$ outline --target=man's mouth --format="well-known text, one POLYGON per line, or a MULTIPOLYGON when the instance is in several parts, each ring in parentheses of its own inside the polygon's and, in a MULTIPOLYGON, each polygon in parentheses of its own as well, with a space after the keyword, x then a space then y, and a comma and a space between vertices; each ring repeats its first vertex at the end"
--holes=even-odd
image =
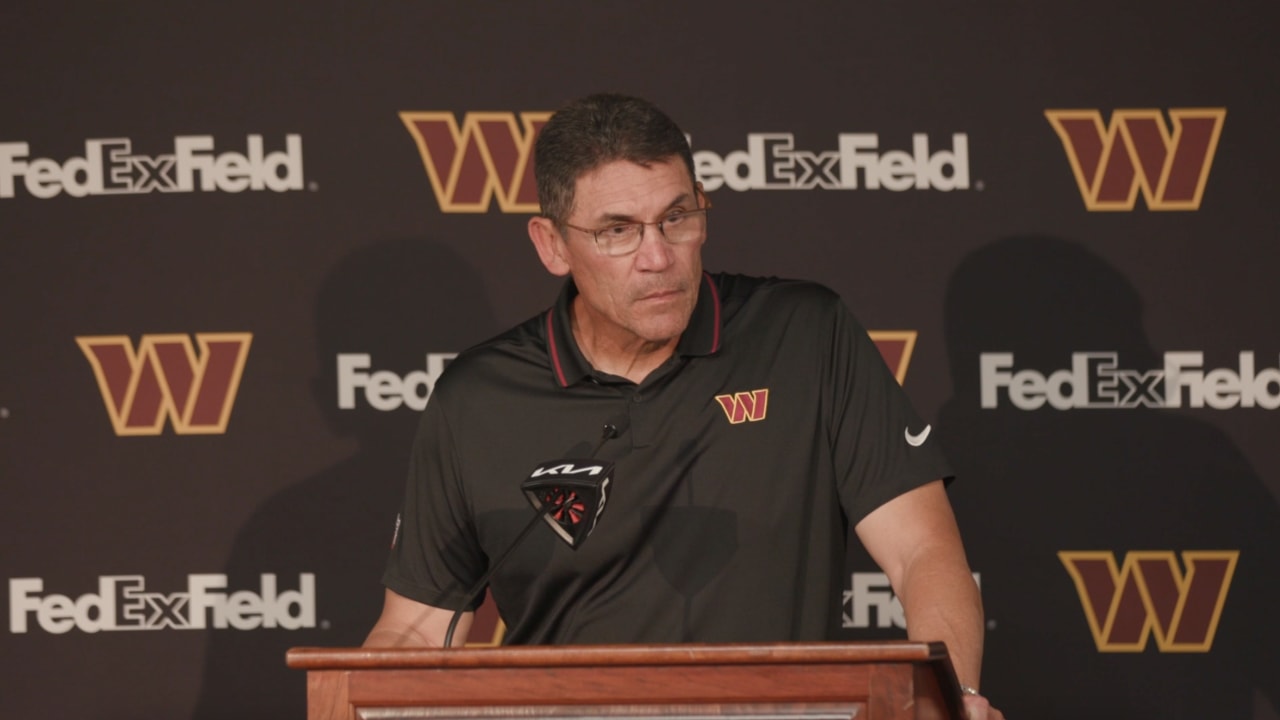
POLYGON ((664 289, 649 292, 639 298, 640 302, 655 301, 660 301, 672 299, 678 296, 682 292, 678 289, 664 289))

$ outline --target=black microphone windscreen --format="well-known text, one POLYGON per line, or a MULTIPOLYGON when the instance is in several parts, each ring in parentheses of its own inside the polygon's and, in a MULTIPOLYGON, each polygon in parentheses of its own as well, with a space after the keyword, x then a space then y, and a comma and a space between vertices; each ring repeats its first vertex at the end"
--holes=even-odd
POLYGON ((605 506, 614 468, 613 462, 588 459, 560 459, 539 464, 521 486, 529 502, 552 529, 575 550, 593 530, 605 506))
POLYGON ((620 436, 627 431, 630 425, 630 418, 629 414, 623 413, 618 413, 607 420, 604 425, 604 434, 606 438, 612 439, 620 436))

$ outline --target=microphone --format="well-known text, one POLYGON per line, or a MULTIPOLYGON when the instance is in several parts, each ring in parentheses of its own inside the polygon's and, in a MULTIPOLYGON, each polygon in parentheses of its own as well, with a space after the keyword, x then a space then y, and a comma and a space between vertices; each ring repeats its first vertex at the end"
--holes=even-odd
POLYGON ((594 529, 606 505, 608 489, 614 470, 613 463, 593 459, 606 442, 619 436, 629 427, 629 416, 619 415, 604 424, 601 440, 586 458, 553 460, 539 464, 521 486, 527 499, 538 514, 571 548, 576 549, 594 529))
POLYGON ((576 550, 593 531, 606 505, 608 488, 613 476, 614 463, 593 459, 605 443, 622 435, 629 427, 630 417, 621 413, 605 422, 599 442, 586 458, 565 458, 539 463, 520 487, 536 513, 503 553, 468 591, 459 609, 454 612, 447 629, 443 646, 449 648, 459 620, 466 609, 485 587, 489 579, 541 520, 545 521, 562 540, 576 550))

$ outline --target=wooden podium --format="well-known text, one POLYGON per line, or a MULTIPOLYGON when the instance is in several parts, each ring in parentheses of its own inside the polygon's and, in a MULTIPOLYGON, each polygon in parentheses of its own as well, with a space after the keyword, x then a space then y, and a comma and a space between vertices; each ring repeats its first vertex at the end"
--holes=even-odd
POLYGON ((518 718, 525 720, 636 720, 671 717, 687 720, 734 718, 745 720, 938 720, 962 718, 960 690, 943 644, 896 642, 836 643, 640 645, 434 649, 357 649, 293 648, 287 653, 288 666, 307 671, 308 720, 464 720, 518 718))

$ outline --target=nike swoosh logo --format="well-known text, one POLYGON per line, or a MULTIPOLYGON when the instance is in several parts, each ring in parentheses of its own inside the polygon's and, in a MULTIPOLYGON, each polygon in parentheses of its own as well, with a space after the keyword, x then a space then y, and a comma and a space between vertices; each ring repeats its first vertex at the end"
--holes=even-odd
POLYGON ((904 435, 907 443, 914 447, 919 447, 925 442, 931 431, 931 425, 927 425, 919 434, 912 434, 909 428, 904 428, 904 435))

